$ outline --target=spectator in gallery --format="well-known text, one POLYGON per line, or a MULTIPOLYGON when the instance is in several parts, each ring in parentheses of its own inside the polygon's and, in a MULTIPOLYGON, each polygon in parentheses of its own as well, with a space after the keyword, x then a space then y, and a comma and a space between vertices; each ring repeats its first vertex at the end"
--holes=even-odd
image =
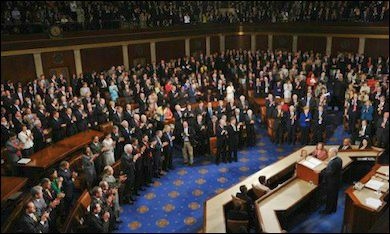
POLYGON ((22 125, 22 130, 18 135, 19 140, 20 140, 23 145, 23 149, 22 151, 23 157, 30 157, 34 152, 34 137, 32 134, 31 130, 28 129, 26 125, 22 125))

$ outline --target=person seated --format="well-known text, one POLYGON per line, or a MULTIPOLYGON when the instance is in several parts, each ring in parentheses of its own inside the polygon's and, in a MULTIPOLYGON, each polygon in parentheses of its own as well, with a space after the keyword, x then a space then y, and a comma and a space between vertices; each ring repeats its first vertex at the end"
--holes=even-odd
POLYGON ((316 145, 316 149, 310 154, 314 155, 312 156, 319 159, 323 161, 327 159, 328 158, 328 154, 326 149, 324 148, 324 144, 321 142, 320 142, 316 145))
POLYGON ((366 150, 371 149, 371 143, 369 139, 370 138, 363 138, 363 139, 360 144, 359 146, 359 150, 366 150))
POLYGON ((266 191, 267 192, 271 191, 271 190, 268 186, 266 179, 266 177, 264 176, 259 176, 258 180, 259 182, 260 183, 255 186, 261 189, 266 191))
POLYGON ((349 138, 345 138, 343 141, 343 144, 339 146, 339 150, 348 150, 352 149, 351 144, 351 140, 349 138))
POLYGON ((230 220, 249 220, 249 216, 247 211, 243 210, 245 209, 244 207, 239 205, 235 205, 233 209, 232 209, 227 212, 227 219, 230 220))
POLYGON ((303 149, 302 148, 300 157, 298 161, 300 161, 307 158, 308 155, 307 150, 303 149))

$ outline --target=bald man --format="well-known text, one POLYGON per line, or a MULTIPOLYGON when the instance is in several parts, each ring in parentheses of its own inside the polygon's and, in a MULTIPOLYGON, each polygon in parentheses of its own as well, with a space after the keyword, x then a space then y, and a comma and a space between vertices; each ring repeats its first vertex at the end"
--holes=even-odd
POLYGON ((324 210, 320 211, 321 214, 328 214, 336 212, 337 208, 338 191, 340 187, 341 181, 342 166, 342 162, 341 158, 337 156, 338 152, 338 148, 331 148, 329 151, 329 159, 327 167, 323 170, 325 192, 326 196, 326 206, 324 210))

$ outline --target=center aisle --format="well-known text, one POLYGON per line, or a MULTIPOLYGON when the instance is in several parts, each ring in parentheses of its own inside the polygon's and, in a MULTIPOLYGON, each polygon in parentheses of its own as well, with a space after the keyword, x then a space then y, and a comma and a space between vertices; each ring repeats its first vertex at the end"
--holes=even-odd
MULTIPOLYGON (((276 161, 286 155, 302 147, 298 144, 294 146, 285 144, 281 146, 276 146, 272 143, 267 135, 265 130, 262 128, 257 130, 257 143, 255 147, 248 147, 240 150, 238 156, 239 162, 234 162, 226 164, 222 163, 218 166, 214 164, 214 160, 210 161, 205 157, 201 157, 195 158, 195 164, 191 167, 186 166, 182 163, 183 159, 177 154, 174 160, 175 170, 170 172, 159 179, 155 180, 154 185, 141 193, 134 205, 122 205, 123 211, 120 216, 123 222, 119 227, 117 233, 132 232, 181 232, 185 233, 192 232, 197 232, 203 227, 203 209, 204 201, 228 188, 268 165, 276 161)), ((345 135, 342 130, 342 125, 335 130, 334 136, 328 142, 337 145, 345 135)))

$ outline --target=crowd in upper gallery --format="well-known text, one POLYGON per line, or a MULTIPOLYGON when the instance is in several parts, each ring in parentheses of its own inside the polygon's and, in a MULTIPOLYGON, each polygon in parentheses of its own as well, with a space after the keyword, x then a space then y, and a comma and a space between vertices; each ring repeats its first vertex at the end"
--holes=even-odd
POLYGON ((115 29, 123 27, 138 28, 151 28, 190 24, 221 23, 255 23, 312 22, 351 22, 372 23, 389 22, 389 1, 383 1, 250 1, 111 1, 4 1, 2 5, 1 16, 2 34, 23 34, 40 32, 55 24, 62 25, 64 30, 71 31, 82 30, 115 29))

